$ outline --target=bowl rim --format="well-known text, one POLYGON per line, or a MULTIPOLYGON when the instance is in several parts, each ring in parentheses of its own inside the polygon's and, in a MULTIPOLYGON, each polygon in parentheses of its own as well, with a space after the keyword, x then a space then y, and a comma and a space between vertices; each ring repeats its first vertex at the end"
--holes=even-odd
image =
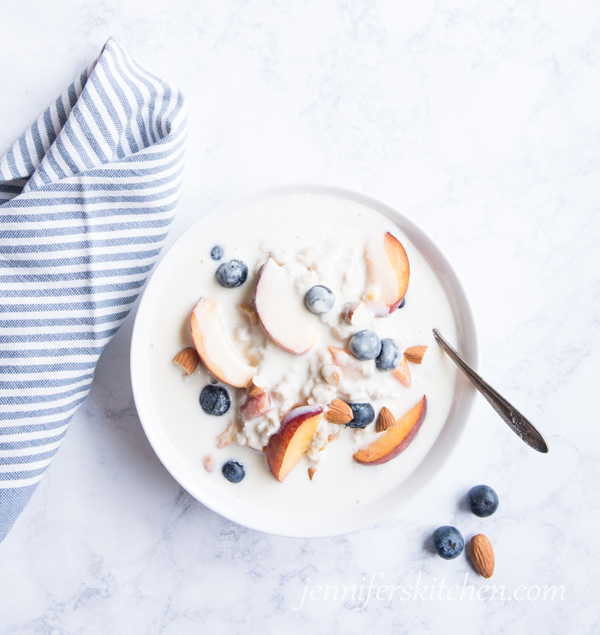
POLYGON ((387 519, 404 508, 425 490, 439 474, 453 453, 464 434, 477 392, 459 371, 451 410, 438 437, 423 459, 404 481, 380 499, 337 514, 339 522, 331 519, 321 527, 305 527, 300 530, 280 522, 267 524, 256 518, 243 517, 248 508, 240 507, 242 513, 232 513, 231 507, 223 503, 223 498, 231 503, 231 498, 224 490, 202 491, 188 479, 184 469, 176 463, 151 419, 143 393, 142 373, 136 372, 142 362, 142 347, 146 344, 142 332, 148 320, 146 308, 152 301, 161 274, 187 237, 198 225, 207 223, 222 215, 227 215, 265 199, 294 194, 306 194, 335 196, 357 202, 383 213, 407 236, 429 263, 448 295, 447 284, 456 296, 449 296, 457 328, 457 337, 464 345, 457 347, 475 370, 480 366, 478 335, 471 305, 460 277, 434 238, 418 222, 387 203, 360 192, 341 187, 319 184, 300 183, 279 185, 252 190, 221 203, 204 214, 186 228, 161 257, 145 286, 135 316, 130 345, 130 376, 134 401, 141 425, 153 450, 167 471, 191 496, 216 513, 238 524, 267 534, 298 538, 312 538, 342 535, 372 526, 387 519), (375 514, 376 504, 413 479, 416 475, 420 482, 398 503, 389 509, 381 509, 375 514), (432 265, 431 254, 426 254, 414 242, 427 242, 436 260, 443 265, 446 281, 440 279, 440 271, 432 265), (460 303, 460 325, 456 312, 460 303), (461 401, 456 404, 460 385, 461 401), (448 421, 454 416, 454 420, 448 428, 448 421), (371 515, 363 512, 371 507, 371 515))

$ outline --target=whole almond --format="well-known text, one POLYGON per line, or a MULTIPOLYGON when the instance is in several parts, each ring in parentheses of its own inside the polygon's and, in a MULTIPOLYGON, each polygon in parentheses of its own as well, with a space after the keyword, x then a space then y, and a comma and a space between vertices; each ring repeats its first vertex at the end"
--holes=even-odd
POLYGON ((312 481, 315 473, 316 473, 316 469, 311 467, 312 468, 308 468, 308 474, 311 481, 312 481))
POLYGON ((345 424, 351 421, 354 417, 354 413, 348 404, 339 399, 334 399, 329 408, 325 416, 326 420, 331 423, 338 424, 345 424))
POLYGON ((199 356, 195 348, 189 347, 182 350, 171 360, 182 369, 187 375, 191 375, 196 368, 199 360, 199 356))
POLYGON ((376 424, 376 431, 381 432, 386 430, 397 425, 397 422, 392 412, 385 406, 380 410, 376 424))
POLYGON ((424 355, 428 347, 419 345, 410 347, 405 350, 404 355, 408 361, 417 364, 421 364, 424 355))
POLYGON ((495 558, 493 548, 488 538, 482 534, 477 534, 471 539, 470 546, 470 554, 473 566, 478 573, 484 578, 488 579, 493 575, 495 564, 495 558))

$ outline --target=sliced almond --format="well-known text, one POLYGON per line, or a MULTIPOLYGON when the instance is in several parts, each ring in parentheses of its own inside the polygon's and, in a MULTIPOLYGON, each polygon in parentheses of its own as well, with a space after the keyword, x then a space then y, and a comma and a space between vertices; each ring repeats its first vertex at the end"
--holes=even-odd
POLYGON ((185 374, 190 375, 195 371, 199 360, 199 356, 195 348, 191 347, 187 347, 179 352, 173 359, 172 361, 182 369, 185 374))
POLYGON ((340 381, 340 376, 336 369, 334 365, 327 363, 323 365, 321 372, 324 380, 330 385, 337 387, 340 381))
POLYGON ((397 368, 392 371, 392 375, 401 382, 404 386, 409 387, 412 385, 412 378, 410 370, 405 356, 402 361, 397 368))
POLYGON ((214 463, 213 459, 211 455, 208 455, 204 457, 203 463, 205 468, 207 472, 212 472, 214 468, 214 463))
POLYGON ((256 375, 251 378, 246 387, 246 391, 249 396, 254 397, 259 395, 265 391, 267 387, 267 382, 261 377, 256 375))
POLYGON ((250 325, 254 325, 258 324, 258 316, 255 308, 251 306, 246 304, 241 303, 236 305, 238 309, 241 313, 244 318, 250 325))
POLYGON ((365 304, 361 302, 351 302, 344 305, 341 314, 342 318, 348 323, 355 326, 360 324, 361 320, 363 323, 368 314, 365 304))
POLYGON ((338 433, 329 435, 327 439, 323 445, 319 450, 320 451, 324 451, 327 446, 330 442, 339 437, 339 431, 338 433))
POLYGON ((222 448, 227 446, 231 444, 236 440, 237 430, 235 424, 230 421, 227 427, 217 438, 216 444, 218 448, 222 448))
POLYGON ((421 364, 424 355, 427 349, 427 346, 418 345, 420 346, 413 346, 406 349, 404 353, 405 358, 410 362, 417 364, 421 364))
POLYGON ((270 392, 265 391, 254 397, 246 396, 244 400, 239 402, 239 412, 242 423, 263 416, 272 410, 273 410, 273 404, 270 392))
POLYGON ((347 403, 339 399, 334 399, 329 408, 325 416, 326 420, 331 423, 338 424, 345 424, 351 421, 354 417, 353 411, 347 403))
POLYGON ((376 431, 381 432, 386 430, 392 427, 396 426, 397 422, 392 412, 385 406, 380 410, 376 424, 376 431))
POLYGON ((495 566, 495 557, 492 545, 488 538, 482 534, 477 534, 471 539, 470 546, 470 554, 473 566, 478 573, 484 578, 489 579, 493 574, 495 566))
POLYGON ((308 474, 311 481, 312 481, 315 473, 316 473, 316 469, 311 467, 312 468, 308 468, 308 474))

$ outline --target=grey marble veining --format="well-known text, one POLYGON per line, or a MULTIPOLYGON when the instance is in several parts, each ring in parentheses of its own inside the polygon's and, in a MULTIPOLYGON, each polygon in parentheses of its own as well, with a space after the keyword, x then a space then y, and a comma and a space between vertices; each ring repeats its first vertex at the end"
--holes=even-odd
POLYGON ((190 138, 183 195, 170 242, 210 208, 247 190, 284 182, 314 182, 350 187, 387 201, 413 216, 431 233, 455 265, 471 297, 479 329, 483 376, 537 425, 549 441, 550 455, 540 456, 523 445, 480 397, 464 438, 437 480, 403 512, 368 530, 332 539, 294 540, 259 534, 220 518, 186 494, 159 463, 141 429, 130 393, 128 352, 132 315, 101 357, 90 396, 76 415, 61 449, 22 517, 0 548, 0 633, 155 633, 163 635, 206 632, 321 633, 593 633, 599 631, 600 424, 596 398, 600 365, 599 308, 600 282, 600 4, 591 0, 426 1, 421 2, 308 0, 301 2, 222 1, 162 3, 127 1, 35 2, 5 4, 0 11, 3 90, 0 102, 0 152, 4 152, 91 59, 110 35, 117 37, 144 66, 179 86, 188 96, 190 138), (430 552, 430 533, 441 524, 456 524, 467 538, 482 531, 494 542, 498 568, 489 583, 476 576, 465 557, 446 563, 430 552), (478 519, 464 509, 464 493, 480 481, 491 484, 500 495, 500 510, 489 519, 478 519), (476 593, 486 584, 506 587, 504 597, 449 599, 448 586, 462 589, 466 574, 476 593), (563 599, 517 600, 514 592, 534 594, 548 585, 564 586, 563 599), (363 585, 363 597, 334 597, 333 591, 363 585), (382 586, 412 586, 412 593, 390 595, 382 586))

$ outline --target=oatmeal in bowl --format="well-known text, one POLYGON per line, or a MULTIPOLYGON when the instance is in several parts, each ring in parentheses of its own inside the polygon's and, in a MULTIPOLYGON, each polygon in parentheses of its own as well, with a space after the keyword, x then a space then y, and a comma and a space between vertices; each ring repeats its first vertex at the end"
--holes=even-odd
MULTIPOLYGON (((470 313, 458 281, 449 287, 443 257, 414 244, 423 237, 410 222, 404 229, 392 213, 385 214, 367 199, 317 187, 272 191, 270 195, 247 197, 219 214, 205 216, 175 243, 151 280, 140 307, 132 343, 132 380, 136 405, 148 437, 166 467, 187 490, 217 512, 251 527, 288 535, 326 535, 365 526, 397 511, 439 468, 464 425, 473 395, 433 339, 432 328, 438 327, 451 342, 469 325, 470 313)), ((468 342, 476 358, 474 335, 468 342)))

